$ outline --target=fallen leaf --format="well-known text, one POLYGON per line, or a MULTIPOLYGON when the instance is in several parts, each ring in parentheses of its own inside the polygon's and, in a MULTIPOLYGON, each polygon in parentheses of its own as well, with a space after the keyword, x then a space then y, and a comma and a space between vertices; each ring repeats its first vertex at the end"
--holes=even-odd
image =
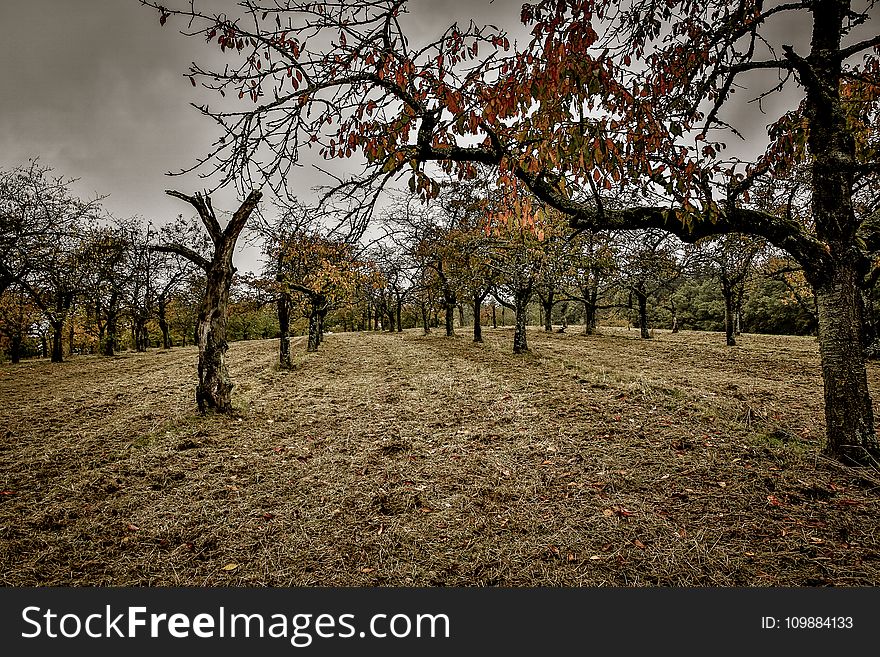
POLYGON ((138 531, 140 528, 137 526, 133 524, 128 524, 127 529, 130 531, 138 531))
POLYGON ((9 490, 3 490, 5 491, 0 491, 0 495, 14 495, 16 494, 15 491, 9 490))
POLYGON ((362 574, 363 573, 369 573, 374 571, 376 569, 368 567, 365 567, 361 569, 362 574))
POLYGON ((275 514, 269 512, 262 514, 262 518, 266 520, 270 520, 276 518, 275 514))
POLYGON ((229 563, 222 567, 222 570, 227 571, 231 571, 235 570, 239 568, 239 564, 235 563, 229 563))
POLYGON ((601 560, 603 558, 599 555, 594 555, 590 557, 590 560, 597 561, 597 560, 601 560))
POLYGON ((603 510, 603 515, 606 517, 612 517, 614 514, 614 510, 610 508, 607 508, 603 510))
POLYGON ((768 495, 767 497, 767 501, 770 505, 775 506, 782 506, 782 504, 776 497, 772 495, 768 495))
POLYGON ((646 547, 644 543, 637 539, 635 540, 634 541, 634 545, 639 548, 641 549, 645 549, 646 547))
POLYGON ((820 538, 816 537, 809 537, 810 542, 816 544, 823 544, 824 540, 820 538))

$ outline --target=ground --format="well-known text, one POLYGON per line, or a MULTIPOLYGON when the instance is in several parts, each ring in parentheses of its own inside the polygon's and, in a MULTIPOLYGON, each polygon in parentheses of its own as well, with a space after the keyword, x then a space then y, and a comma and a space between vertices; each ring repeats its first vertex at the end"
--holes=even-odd
MULTIPOLYGON (((85 585, 216 586, 875 586, 880 584, 880 483, 876 471, 850 469, 820 456, 823 422, 817 345, 814 338, 744 335, 736 348, 725 347, 720 333, 657 332, 651 341, 639 340, 635 331, 603 328, 600 335, 584 336, 573 327, 563 334, 529 330, 530 354, 514 356, 511 329, 484 329, 485 344, 471 343, 465 328, 454 338, 418 332, 329 334, 318 353, 306 354, 301 338, 294 341, 296 371, 278 371, 276 341, 235 342, 228 353, 236 412, 232 417, 197 415, 194 399, 196 351, 187 347, 108 358, 81 356, 59 365, 43 361, 0 366, 0 583, 9 586, 85 585)), ((870 378, 877 398, 880 371, 871 365, 870 378)))

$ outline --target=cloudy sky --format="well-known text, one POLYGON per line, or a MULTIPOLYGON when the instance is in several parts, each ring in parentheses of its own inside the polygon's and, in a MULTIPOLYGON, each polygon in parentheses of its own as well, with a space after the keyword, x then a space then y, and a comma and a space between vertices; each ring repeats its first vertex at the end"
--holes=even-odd
MULTIPOLYGON (((13 167, 35 157, 61 175, 80 178, 74 189, 79 196, 109 195, 104 204, 111 213, 122 218, 137 215, 160 224, 181 212, 189 214, 189 207, 163 193, 168 187, 191 193, 203 186, 196 176, 168 177, 165 172, 190 166, 210 145, 214 136, 212 126, 189 105, 197 92, 182 75, 193 60, 204 62, 212 53, 201 40, 182 38, 173 27, 160 27, 154 11, 141 6, 137 0, 0 0, 0 23, 5 27, 0 49, 0 167, 13 167)), ((410 21, 414 35, 434 35, 455 20, 475 19, 511 27, 517 25, 521 0, 413 0, 410 21)), ((757 116, 746 129, 757 136, 765 132, 766 117, 757 116)), ((303 172, 303 184, 308 188, 317 179, 303 172)), ((791 31, 807 33, 808 25, 788 26, 791 31)), ((218 6, 216 0, 204 6, 218 6)))
MULTIPOLYGON (((79 179, 74 188, 78 196, 109 195, 103 204, 113 214, 121 217, 140 216, 160 224, 180 213, 189 214, 189 206, 164 194, 169 188, 191 193, 204 186, 197 176, 168 177, 166 172, 188 167, 209 147, 214 137, 212 126, 189 105, 197 92, 183 76, 192 61, 205 61, 212 53, 201 40, 184 38, 172 27, 161 28, 155 11, 141 6, 137 0, 0 0, 0 24, 5 27, 0 47, 0 168, 13 167, 36 157, 60 175, 79 179)), ((519 2, 505 0, 416 0, 417 11, 410 19, 416 32, 434 33, 457 18, 474 15, 487 21, 497 17, 502 9, 505 19, 517 18, 519 2)), ((318 179, 304 171, 303 184, 310 188, 318 179)), ((205 6, 219 5, 215 0, 205 6)))

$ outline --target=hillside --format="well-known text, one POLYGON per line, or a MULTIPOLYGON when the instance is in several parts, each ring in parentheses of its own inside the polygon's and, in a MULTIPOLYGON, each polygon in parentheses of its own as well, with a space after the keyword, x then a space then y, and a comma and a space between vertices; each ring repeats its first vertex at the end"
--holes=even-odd
MULTIPOLYGON (((603 328, 601 336, 582 336, 572 326, 566 335, 529 331, 530 355, 511 355, 512 331, 484 329, 484 345, 474 345, 465 333, 452 339, 417 332, 328 335, 320 353, 306 354, 301 338, 293 345, 298 370, 286 374, 275 369, 276 341, 235 342, 229 352, 236 416, 197 416, 193 398, 196 352, 190 347, 107 358, 79 356, 66 363, 33 362, 0 367, 0 582, 5 585, 340 586, 685 586, 880 585, 880 489, 875 475, 846 468, 819 456, 823 419, 816 339, 743 335, 740 346, 726 349, 719 334, 658 332, 652 341, 639 341, 635 331, 603 328)), ((880 371, 870 365, 871 385, 878 390, 880 371)))

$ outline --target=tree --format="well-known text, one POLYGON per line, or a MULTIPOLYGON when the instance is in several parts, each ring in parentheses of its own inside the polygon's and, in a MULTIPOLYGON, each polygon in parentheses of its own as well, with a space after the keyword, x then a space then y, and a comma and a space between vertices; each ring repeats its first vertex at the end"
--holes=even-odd
POLYGON ((196 399, 200 411, 214 411, 225 414, 232 410, 231 395, 233 384, 229 376, 225 361, 225 354, 228 348, 226 339, 227 313, 230 289, 235 270, 232 260, 236 242, 248 219, 259 203, 262 193, 257 190, 251 191, 232 216, 225 228, 221 228, 211 202, 210 194, 197 193, 192 196, 168 189, 167 194, 185 201, 195 208, 213 244, 213 254, 209 259, 184 244, 176 243, 163 244, 153 247, 155 251, 174 254, 184 257, 205 271, 206 282, 199 309, 196 332, 199 350, 198 369, 199 382, 196 391, 196 399))
POLYGON ((356 258, 353 247, 344 241, 327 237, 314 230, 301 230, 290 235, 282 245, 277 257, 280 274, 276 283, 284 295, 301 295, 305 300, 304 312, 309 321, 307 351, 312 352, 317 351, 323 339, 325 318, 330 311, 353 298, 363 272, 363 264, 356 258))
POLYGON ((63 361, 63 327, 76 297, 82 289, 86 274, 84 237, 86 226, 98 212, 99 198, 84 201, 73 196, 69 187, 76 181, 53 176, 53 169, 32 162, 28 165, 0 174, 0 292, 14 282, 27 292, 46 317, 52 332, 51 361, 63 361))
POLYGON ((628 296, 627 307, 632 307, 632 299, 636 301, 637 315, 637 322, 642 340, 651 338, 649 330, 648 301, 663 291, 671 291, 671 284, 682 274, 682 268, 678 253, 678 242, 667 233, 659 230, 650 230, 640 234, 630 235, 628 239, 621 239, 616 253, 621 261, 617 267, 620 284, 628 296))
POLYGON ((719 281, 724 302, 724 320, 726 344, 735 347, 738 321, 741 316, 747 278, 753 271, 753 265, 760 254, 766 247, 763 241, 738 234, 731 234, 718 237, 700 245, 702 249, 699 257, 705 262, 712 274, 719 281))
POLYGON ((0 293, 0 335, 7 340, 7 350, 10 360, 14 364, 19 363, 25 348, 26 340, 38 324, 41 316, 39 310, 19 284, 13 283, 6 287, 4 291, 0 293))
POLYGON ((622 7, 610 0, 547 0, 523 6, 522 19, 531 27, 532 41, 504 57, 509 42, 493 31, 453 26, 431 44, 409 42, 398 20, 404 1, 328 4, 290 1, 267 13, 249 1, 242 4, 251 21, 236 21, 188 8, 173 11, 150 1, 164 24, 173 13, 190 20, 190 33, 242 54, 238 64, 214 71, 192 67, 191 79, 223 93, 231 89, 254 104, 247 110, 201 108, 232 137, 219 143, 207 158, 231 180, 243 172, 284 176, 302 145, 317 143, 325 156, 340 159, 362 151, 371 166, 366 178, 341 184, 342 191, 362 193, 367 209, 386 181, 410 169, 412 188, 425 194, 437 193, 423 163, 438 162, 465 175, 474 162, 497 166, 502 185, 523 185, 545 203, 567 214, 576 228, 626 230, 663 229, 689 242, 716 234, 741 233, 763 238, 798 261, 816 292, 825 401, 827 454, 861 463, 880 456, 863 353, 862 293, 880 238, 875 232, 866 234, 853 209, 853 188, 860 178, 880 173, 877 155, 878 57, 879 36, 870 32, 872 1, 853 9, 849 0, 814 0, 764 6, 763 0, 632 0, 622 7), (770 125, 766 153, 745 167, 722 157, 720 135, 734 129, 724 114, 739 83, 755 71, 777 71, 781 78, 769 92, 798 84, 802 101, 770 125), (779 176, 794 160, 809 161, 812 226, 749 206, 748 190, 761 176, 779 176), (628 183, 646 192, 643 204, 622 208, 604 208, 598 190, 628 183), (803 15, 813 24, 809 53, 788 43, 790 32, 772 28, 782 18, 803 15))
POLYGON ((616 273, 617 259, 613 243, 614 239, 610 234, 585 230, 574 237, 573 244, 576 249, 572 259, 572 266, 567 287, 567 297, 582 302, 584 311, 584 334, 591 335, 596 331, 598 310, 608 306, 600 302, 610 293, 614 274, 616 273))

